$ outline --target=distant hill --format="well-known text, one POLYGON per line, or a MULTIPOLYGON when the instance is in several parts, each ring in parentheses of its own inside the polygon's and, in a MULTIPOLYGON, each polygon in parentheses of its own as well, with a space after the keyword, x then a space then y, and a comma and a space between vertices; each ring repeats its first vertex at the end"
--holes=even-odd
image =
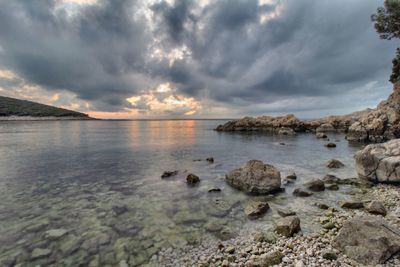
POLYGON ((70 110, 59 108, 52 106, 41 104, 35 102, 7 97, 0 96, 0 118, 8 117, 12 116, 21 117, 41 117, 39 118, 48 117, 56 117, 62 119, 70 118, 75 119, 92 119, 86 114, 70 110))

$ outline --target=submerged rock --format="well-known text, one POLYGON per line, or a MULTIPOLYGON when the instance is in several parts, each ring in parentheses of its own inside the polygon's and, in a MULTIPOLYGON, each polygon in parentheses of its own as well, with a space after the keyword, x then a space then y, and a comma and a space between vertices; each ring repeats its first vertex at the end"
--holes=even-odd
POLYGON ((280 173, 273 165, 265 164, 261 161, 257 160, 250 160, 244 167, 236 169, 226 174, 226 182, 233 187, 247 193, 266 194, 280 190, 281 182, 281 178, 280 173))
POLYGON ((143 228, 139 224, 119 222, 116 223, 112 225, 112 227, 118 234, 123 236, 125 235, 130 236, 134 236, 143 228))
POLYGON ((400 182, 400 139, 396 139, 382 144, 374 144, 366 146, 363 150, 360 151, 355 154, 356 168, 358 175, 362 178, 366 178, 371 181, 376 182, 400 182))
POLYGON ((278 134, 281 135, 296 135, 295 131, 293 129, 289 128, 282 128, 278 130, 278 134))
POLYGON ((286 237, 290 237, 292 236, 299 231, 300 231, 300 219, 296 216, 287 216, 289 217, 284 217, 279 220, 278 221, 276 225, 275 230, 277 233, 282 235, 286 237))
POLYGON ((331 184, 325 187, 327 188, 325 189, 333 191, 338 191, 339 190, 339 186, 336 184, 331 184))
POLYGON ((326 165, 326 167, 331 168, 340 168, 344 166, 344 165, 341 161, 334 159, 332 159, 328 161, 326 165))
POLYGON ((312 193, 304 190, 305 189, 300 188, 296 188, 293 192, 293 195, 301 197, 308 197, 312 195, 312 193))
POLYGON ((247 205, 245 209, 245 213, 248 217, 253 219, 261 216, 267 212, 269 208, 269 206, 267 202, 259 201, 250 201, 247 205))
POLYGON ((342 180, 334 175, 328 174, 327 175, 326 174, 322 180, 325 183, 330 184, 335 183, 335 184, 340 182, 342 180))
POLYGON ((394 228, 389 225, 386 221, 381 218, 369 216, 359 216, 345 222, 333 242, 333 245, 343 251, 346 255, 362 264, 369 265, 383 264, 386 261, 396 253, 400 251, 400 233, 394 228))
POLYGON ((325 185, 323 181, 319 179, 315 179, 315 180, 309 182, 303 185, 306 187, 306 188, 312 191, 317 192, 324 191, 325 189, 325 185))
POLYGON ((116 205, 112 207, 112 210, 116 216, 122 215, 123 214, 127 212, 128 212, 128 207, 125 205, 116 205))
POLYGON ((54 240, 59 239, 68 233, 69 232, 65 229, 52 229, 45 232, 45 236, 47 239, 54 240))
POLYGON ((189 174, 186 179, 186 180, 189 185, 193 185, 198 183, 200 182, 200 178, 197 175, 193 174, 189 174))
POLYGON ((45 257, 49 256, 52 252, 50 249, 46 249, 36 248, 32 251, 31 258, 32 259, 36 259, 45 257))
POLYGON ((215 219, 208 221, 204 226, 205 229, 210 232, 217 232, 221 231, 224 225, 224 223, 215 219))
POLYGON ((369 213, 379 215, 386 216, 387 212, 386 209, 383 204, 379 201, 372 201, 366 208, 369 213))
POLYGON ((286 177, 286 179, 291 180, 296 180, 297 178, 297 176, 295 172, 293 172, 289 173, 286 177))
POLYGON ((277 209, 277 212, 280 216, 285 217, 296 215, 296 212, 290 209, 277 209))
POLYGON ((221 192, 221 189, 219 188, 212 188, 207 191, 211 193, 217 192, 221 192))
POLYGON ((209 157, 205 159, 207 160, 206 161, 210 163, 214 163, 214 158, 213 157, 209 157))
POLYGON ((167 171, 163 172, 163 175, 162 173, 161 178, 166 178, 174 176, 178 174, 178 171, 176 170, 174 171, 167 171))
POLYGON ((351 201, 344 201, 346 202, 342 202, 341 205, 342 208, 355 209, 359 209, 364 208, 364 204, 363 202, 351 201))
POLYGON ((331 142, 324 145, 324 146, 328 148, 335 148, 336 146, 336 144, 331 142))

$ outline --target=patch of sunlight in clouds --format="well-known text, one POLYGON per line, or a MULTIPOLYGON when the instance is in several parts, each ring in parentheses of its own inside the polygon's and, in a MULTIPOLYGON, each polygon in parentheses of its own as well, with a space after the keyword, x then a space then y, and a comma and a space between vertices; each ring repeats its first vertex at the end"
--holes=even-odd
POLYGON ((278 2, 273 0, 260 0, 259 3, 261 6, 260 2, 263 2, 263 4, 274 4, 274 7, 272 11, 261 14, 259 20, 261 24, 265 24, 272 19, 273 19, 280 16, 282 13, 284 8, 283 4, 279 1, 278 2))
POLYGON ((193 115, 198 113, 202 109, 202 105, 196 100, 192 97, 187 97, 183 95, 178 93, 175 87, 170 83, 162 83, 153 89, 142 91, 142 93, 136 96, 132 96, 126 100, 132 105, 132 109, 137 110, 140 114, 147 115, 151 114, 160 116, 177 115, 193 115))
POLYGON ((99 0, 62 0, 62 3, 66 4, 70 4, 70 3, 74 4, 83 5, 89 5, 94 4, 99 0))

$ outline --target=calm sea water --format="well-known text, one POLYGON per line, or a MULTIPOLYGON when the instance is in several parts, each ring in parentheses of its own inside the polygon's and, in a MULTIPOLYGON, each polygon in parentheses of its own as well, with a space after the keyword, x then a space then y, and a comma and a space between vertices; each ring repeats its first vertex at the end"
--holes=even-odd
POLYGON ((311 204, 317 201, 335 202, 339 199, 348 197, 350 188, 343 186, 339 192, 326 192, 307 198, 294 198, 291 193, 294 187, 314 178, 321 178, 328 172, 343 177, 355 177, 353 154, 360 148, 350 146, 342 135, 330 135, 331 141, 336 140, 338 148, 328 149, 323 146, 324 141, 310 134, 300 134, 294 137, 259 134, 221 133, 211 130, 225 121, 64 121, 42 122, 0 122, 0 261, 2 265, 21 263, 33 266, 37 264, 75 266, 93 264, 114 266, 123 259, 132 265, 142 264, 163 247, 181 248, 187 245, 196 245, 207 239, 227 239, 244 230, 260 227, 271 227, 277 218, 276 208, 290 208, 296 210, 302 221, 303 232, 311 231, 317 226, 308 219, 309 215, 317 212, 311 204), (258 159, 276 166, 284 175, 293 169, 299 177, 295 184, 286 187, 286 191, 268 199, 271 209, 263 218, 249 221, 244 214, 243 208, 251 197, 229 187, 224 180, 225 173, 244 164, 251 159, 258 159), (345 162, 346 167, 332 172, 324 166, 331 157, 345 162), (187 186, 185 178, 189 172, 200 176, 200 185, 193 187, 187 186), (166 170, 179 170, 178 176, 165 179, 159 177, 166 170), (222 188, 222 193, 208 193, 210 188, 222 188), (208 157, 214 157, 215 161, 212 165, 204 160, 208 157))

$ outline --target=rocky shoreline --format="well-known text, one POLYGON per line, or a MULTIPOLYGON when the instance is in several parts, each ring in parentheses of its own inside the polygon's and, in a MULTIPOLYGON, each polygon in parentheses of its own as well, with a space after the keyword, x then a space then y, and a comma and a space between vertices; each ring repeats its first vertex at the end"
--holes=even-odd
MULTIPOLYGON (((180 250, 174 250, 166 248, 153 256, 147 266, 274 266, 293 266, 297 267, 306 266, 364 266, 348 256, 333 245, 335 238, 345 222, 360 216, 368 216, 373 219, 383 220, 381 215, 372 215, 365 209, 351 209, 330 207, 324 204, 319 215, 312 219, 321 223, 321 228, 313 233, 304 233, 300 232, 291 237, 287 237, 276 234, 269 229, 255 229, 251 231, 243 231, 235 238, 225 241, 206 240, 198 247, 188 246, 180 250)), ((364 202, 375 200, 383 203, 388 212, 385 218, 394 228, 400 229, 400 189, 394 185, 384 185, 380 184, 366 191, 362 198, 364 202)), ((380 266, 400 266, 400 255, 398 253, 380 266)))
MULTIPOLYGON (((351 199, 334 203, 317 202, 308 204, 319 208, 319 212, 307 219, 319 223, 319 227, 308 233, 301 231, 301 221, 294 210, 275 210, 282 217, 275 222, 273 227, 242 230, 239 235, 226 241, 204 240, 199 247, 188 246, 179 250, 163 249, 152 257, 147 266, 243 266, 247 267, 260 266, 362 266, 366 265, 393 266, 400 266, 400 188, 394 184, 382 184, 378 182, 400 182, 400 174, 394 166, 399 166, 400 138, 383 144, 370 145, 357 153, 355 157, 359 178, 342 179, 332 175, 327 175, 322 179, 313 180, 296 188, 293 193, 296 197, 303 198, 311 196, 314 192, 335 191, 342 185, 346 184, 357 190, 351 199), (374 164, 375 158, 380 160, 374 164), (383 180, 383 176, 391 178, 383 180)), ((226 174, 226 181, 230 186, 249 194, 272 194, 281 186, 281 180, 291 183, 296 179, 296 173, 290 174, 282 180, 279 171, 273 166, 257 160, 250 160, 247 164, 226 174)), ((244 211, 250 220, 261 217, 270 210, 269 203, 255 199, 250 201, 244 211)), ((344 165, 338 161, 332 160, 328 163, 334 162, 332 168, 339 168, 344 165)))
POLYGON ((314 120, 300 120, 292 114, 278 117, 264 116, 255 118, 251 117, 247 117, 237 120, 233 120, 219 126, 214 130, 224 132, 263 132, 282 135, 294 135, 297 133, 307 132, 324 134, 331 132, 339 132, 346 133, 347 140, 361 142, 382 142, 400 137, 400 82, 394 85, 393 93, 389 96, 387 100, 383 101, 374 109, 369 109, 341 116, 331 116, 314 120))

